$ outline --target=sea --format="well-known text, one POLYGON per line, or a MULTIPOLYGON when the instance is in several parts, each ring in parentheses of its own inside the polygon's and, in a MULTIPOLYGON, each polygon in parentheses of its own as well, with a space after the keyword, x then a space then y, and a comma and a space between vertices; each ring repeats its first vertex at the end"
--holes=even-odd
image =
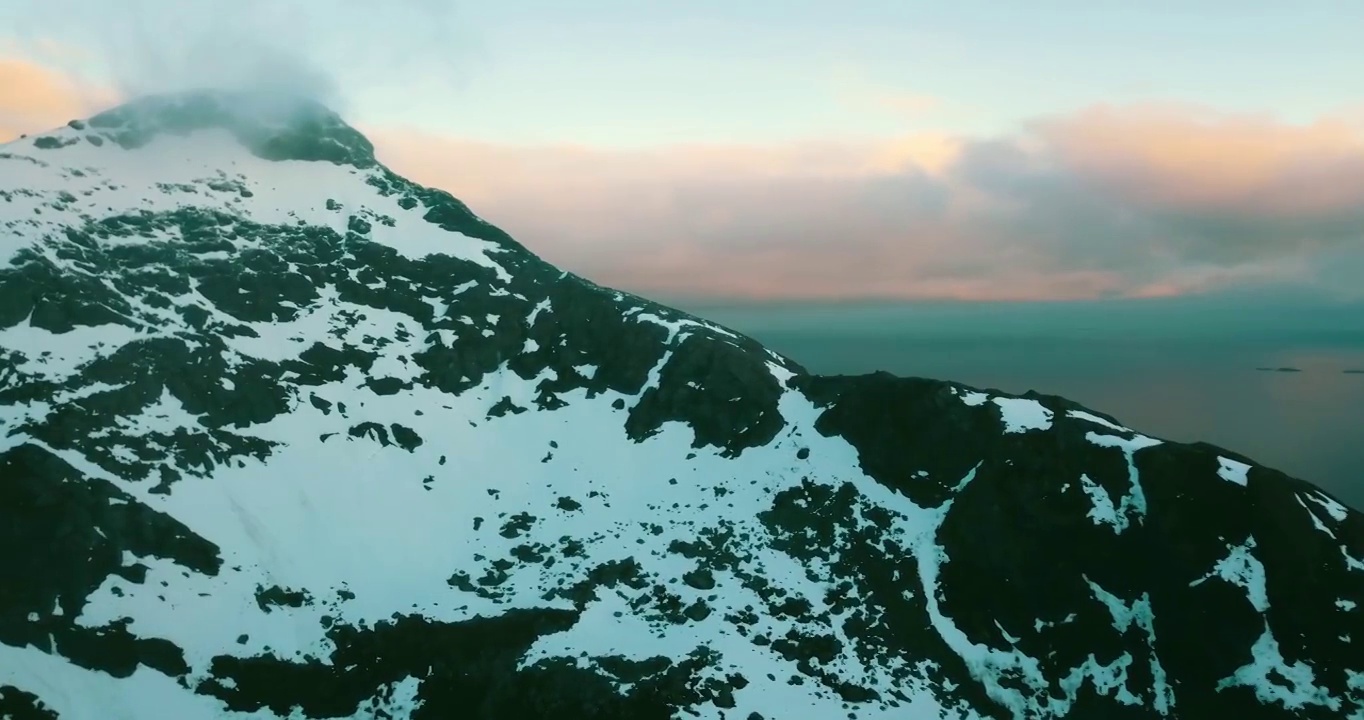
POLYGON ((1115 417, 1129 427, 1151 436, 1174 441, 1203 441, 1244 454, 1262 464, 1316 484, 1353 507, 1364 509, 1364 334, 1343 323, 1296 321, 1288 313, 1276 324, 1240 314, 1241 325, 1218 323, 1216 315, 1161 318, 1094 311, 1056 315, 1035 309, 1003 318, 1009 311, 896 308, 710 306, 691 310, 746 334, 819 374, 859 374, 885 370, 898 375, 953 380, 979 388, 1021 393, 1030 390, 1062 396, 1115 417))

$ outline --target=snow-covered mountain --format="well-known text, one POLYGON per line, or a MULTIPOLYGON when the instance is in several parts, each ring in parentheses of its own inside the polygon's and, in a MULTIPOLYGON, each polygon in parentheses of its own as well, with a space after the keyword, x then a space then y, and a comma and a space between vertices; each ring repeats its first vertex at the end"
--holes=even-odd
POLYGON ((378 163, 367 140, 324 107, 254 95, 196 93, 145 99, 0 150, 0 717, 74 720, 243 718, 592 719, 1344 718, 1364 715, 1364 519, 1315 487, 1211 446, 1161 442, 1060 398, 979 391, 949 382, 878 375, 820 378, 728 329, 555 269, 445 193, 404 180, 378 163))

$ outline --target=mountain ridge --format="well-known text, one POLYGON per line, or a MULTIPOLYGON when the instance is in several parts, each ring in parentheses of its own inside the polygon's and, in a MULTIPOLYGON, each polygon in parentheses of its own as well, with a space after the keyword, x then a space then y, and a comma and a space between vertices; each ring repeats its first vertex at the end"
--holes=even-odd
POLYGON ((732 330, 558 270, 443 192, 408 182, 380 164, 365 138, 322 106, 256 103, 245 117, 234 94, 196 93, 141 101, 0 149, 0 516, 0 565, 15 572, 0 598, 0 711, 37 717, 147 717, 151 707, 175 708, 175 717, 767 717, 1321 717, 1364 716, 1364 658, 1350 636, 1364 634, 1364 532, 1359 515, 1318 489, 1219 448, 1157 441, 1061 398, 982 391, 955 383, 887 375, 819 377, 732 330))

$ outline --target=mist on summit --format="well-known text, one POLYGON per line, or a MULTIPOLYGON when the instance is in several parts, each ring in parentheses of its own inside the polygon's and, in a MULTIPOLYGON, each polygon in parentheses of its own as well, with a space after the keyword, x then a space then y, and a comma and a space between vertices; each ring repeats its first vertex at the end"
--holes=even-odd
MULTIPOLYGON (((197 2, 142 0, 114 3, 91 0, 19 1, 0 6, 0 24, 13 29, 22 53, 68 74, 113 87, 124 98, 208 89, 308 98, 349 117, 360 110, 359 97, 370 91, 381 93, 421 85, 421 75, 435 75, 450 83, 462 76, 468 34, 460 31, 455 4, 438 0, 396 0, 384 3, 337 0, 325 3, 274 2, 270 0, 204 0, 197 2)), ((409 93, 405 102, 420 108, 421 93, 409 93)))

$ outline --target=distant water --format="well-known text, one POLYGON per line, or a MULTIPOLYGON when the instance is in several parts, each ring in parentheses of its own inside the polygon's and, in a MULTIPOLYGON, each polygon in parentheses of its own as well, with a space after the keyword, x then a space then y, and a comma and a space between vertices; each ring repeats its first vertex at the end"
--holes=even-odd
POLYGON ((1114 416, 1128 426, 1153 436, 1180 441, 1202 440, 1232 450, 1320 486, 1355 507, 1364 509, 1364 374, 1344 372, 1364 369, 1364 342, 1306 338, 1252 339, 1234 337, 1124 338, 1112 332, 1100 338, 1048 337, 991 331, 972 338, 970 331, 947 335, 883 319, 875 323, 838 321, 796 322, 769 314, 711 309, 698 312, 748 334, 820 374, 861 374, 883 369, 898 375, 945 379, 1016 393, 1032 390, 1062 396, 1114 416), (1256 368, 1293 368, 1298 372, 1263 371, 1256 368))

